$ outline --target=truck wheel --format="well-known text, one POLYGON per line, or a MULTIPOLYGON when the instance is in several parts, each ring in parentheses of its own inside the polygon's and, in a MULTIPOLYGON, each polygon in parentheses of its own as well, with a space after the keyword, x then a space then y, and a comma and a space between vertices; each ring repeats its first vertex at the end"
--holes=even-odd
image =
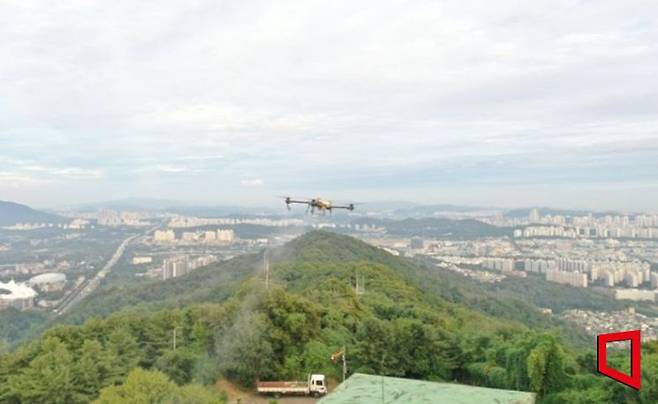
POLYGON ((315 398, 319 398, 320 396, 321 395, 317 392, 313 392, 312 396, 315 398))
POLYGON ((275 393, 274 396, 274 398, 278 400, 279 399, 281 398, 281 394, 279 393, 275 393))

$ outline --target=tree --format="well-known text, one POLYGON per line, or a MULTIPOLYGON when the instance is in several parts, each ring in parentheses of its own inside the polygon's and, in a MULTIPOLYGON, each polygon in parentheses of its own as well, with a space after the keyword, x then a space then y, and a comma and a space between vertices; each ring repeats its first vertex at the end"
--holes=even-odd
POLYGON ((72 356, 63 343, 57 337, 47 337, 42 342, 40 347, 41 351, 39 355, 29 363, 29 366, 16 375, 10 376, 8 382, 10 393, 21 402, 63 404, 85 402, 84 396, 77 393, 72 373, 73 361, 72 356))
POLYGON ((212 335, 207 324, 200 321, 196 321, 193 325, 190 333, 191 335, 191 342, 196 350, 207 354, 211 352, 212 342, 212 335))
POLYGON ((564 353, 553 335, 547 334, 543 334, 538 339, 536 347, 531 350, 527 358, 527 366, 530 386, 541 398, 551 392, 557 392, 564 386, 566 378, 564 359, 564 353))
POLYGON ((107 384, 114 384, 119 382, 124 379, 131 369, 135 368, 143 357, 143 351, 140 349, 136 339, 132 336, 130 332, 124 328, 118 328, 111 332, 108 339, 107 348, 110 353, 110 357, 112 361, 107 379, 107 384))
POLYGON ((642 402, 649 403, 658 397, 658 354, 648 354, 643 358, 642 365, 642 388, 640 392, 640 395, 642 402))
POLYGON ((355 361, 357 365, 357 371, 368 373, 374 373, 384 375, 402 376, 398 367, 398 363, 395 359, 395 353, 391 343, 393 340, 393 333, 390 323, 372 317, 364 319, 357 331, 355 351, 355 361))
POLYGON ((298 295, 292 294, 276 288, 269 291, 259 309, 264 313, 269 323, 269 335, 273 350, 276 355, 275 361, 282 364, 285 360, 291 346, 302 346, 318 333, 320 329, 320 321, 316 304, 298 295))
POLYGON ((218 365, 215 357, 204 353, 199 357, 194 366, 192 373, 192 379, 195 383, 199 383, 205 385, 210 385, 214 383, 218 378, 220 373, 218 369, 218 365))
POLYGON ((158 371, 149 371, 137 368, 130 372, 123 385, 107 387, 101 391, 100 397, 93 403, 98 404, 121 404, 125 403, 138 404, 152 404, 156 403, 171 404, 226 404, 226 397, 215 391, 196 384, 191 384, 180 387, 175 384, 164 374, 158 371))
POLYGON ((571 383, 570 388, 561 391, 557 393, 549 394, 541 400, 542 404, 560 404, 564 403, 585 404, 591 404, 621 402, 618 400, 614 400, 613 394, 607 387, 609 380, 598 375, 586 373, 571 378, 571 383))
POLYGON ((166 351, 163 355, 159 357, 155 363, 155 368, 161 371, 171 378, 177 384, 182 385, 190 382, 192 378, 194 367, 197 360, 197 356, 190 352, 184 349, 180 349, 175 351, 171 350, 166 351))
POLYGON ((221 372, 245 385, 251 385, 255 380, 272 374, 273 356, 272 346, 269 341, 269 329, 266 317, 261 313, 248 312, 239 316, 233 325, 219 335, 216 350, 218 365, 221 372))
POLYGON ((317 373, 339 377, 342 373, 338 370, 338 366, 334 364, 329 360, 333 351, 326 345, 324 343, 317 340, 311 340, 305 345, 302 357, 305 373, 317 373))
POLYGON ((101 388, 108 384, 108 376, 111 372, 112 363, 117 361, 111 354, 104 350, 100 342, 93 340, 85 340, 80 350, 80 356, 73 370, 73 376, 76 388, 79 393, 89 399, 96 397, 101 388))
POLYGON ((130 372, 124 383, 119 386, 111 386, 102 390, 100 396, 95 402, 97 404, 120 404, 124 403, 143 404, 161 403, 170 400, 176 400, 179 396, 179 392, 177 386, 167 378, 167 376, 158 371, 148 371, 138 368, 130 372))
POLYGON ((457 344, 452 342, 447 334, 437 327, 427 327, 422 321, 415 319, 401 318, 393 322, 394 343, 397 348, 394 354, 397 360, 400 373, 405 377, 416 378, 449 379, 456 364, 456 359, 460 354, 457 344))

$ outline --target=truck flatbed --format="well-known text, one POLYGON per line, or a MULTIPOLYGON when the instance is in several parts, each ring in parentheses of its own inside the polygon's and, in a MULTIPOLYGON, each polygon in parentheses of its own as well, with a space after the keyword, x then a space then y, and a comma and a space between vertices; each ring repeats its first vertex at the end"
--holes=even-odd
POLYGON ((257 392, 263 394, 272 394, 276 396, 289 394, 296 395, 309 395, 318 396, 326 394, 327 390, 326 391, 325 375, 309 375, 308 380, 306 381, 258 381, 256 384, 257 392))
POLYGON ((270 390, 274 391, 285 390, 289 392, 299 390, 297 391, 303 392, 308 390, 308 383, 301 381, 268 381, 266 382, 258 382, 257 387, 258 391, 265 391, 270 390))

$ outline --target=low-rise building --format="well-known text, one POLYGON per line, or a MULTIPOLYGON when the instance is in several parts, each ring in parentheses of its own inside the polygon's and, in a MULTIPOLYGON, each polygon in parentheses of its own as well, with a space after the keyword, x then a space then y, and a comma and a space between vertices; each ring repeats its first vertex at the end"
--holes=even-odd
POLYGON ((154 233, 154 240, 157 241, 164 242, 168 242, 175 241, 176 237, 174 231, 172 230, 156 230, 154 233))
POLYGON ((584 288, 588 286, 588 281, 587 274, 583 273, 577 272, 562 271, 557 269, 550 269, 546 271, 546 280, 552 282, 558 283, 565 284, 575 287, 582 287, 584 288))
POLYGON ((235 238, 235 235, 234 230, 230 229, 226 229, 226 230, 219 229, 218 231, 217 229, 217 241, 229 243, 233 242, 235 238))
POLYGON ((486 258, 482 260, 482 266, 487 269, 494 270, 502 272, 512 272, 514 269, 514 260, 507 258, 486 258))
POLYGON ((650 290, 634 289, 615 289, 615 299, 620 300, 646 301, 655 301, 656 290, 650 290))
POLYGON ((150 256, 135 256, 137 257, 133 257, 132 262, 133 265, 138 265, 152 263, 152 257, 150 256))

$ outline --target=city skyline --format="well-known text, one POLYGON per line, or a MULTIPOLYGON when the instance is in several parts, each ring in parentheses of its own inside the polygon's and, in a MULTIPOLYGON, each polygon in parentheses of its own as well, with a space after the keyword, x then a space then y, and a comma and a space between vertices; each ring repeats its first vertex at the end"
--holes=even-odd
POLYGON ((0 198, 45 208, 133 197, 154 197, 198 204, 278 204, 273 195, 283 194, 360 201, 394 200, 504 207, 542 206, 655 212, 658 198, 657 131, 658 83, 652 78, 658 61, 658 5, 642 1, 616 2, 608 0, 585 6, 570 1, 512 2, 372 2, 359 9, 352 3, 290 2, 275 5, 265 2, 160 2, 152 4, 74 2, 47 5, 37 2, 6 2, 0 5, 0 92, 0 198))

